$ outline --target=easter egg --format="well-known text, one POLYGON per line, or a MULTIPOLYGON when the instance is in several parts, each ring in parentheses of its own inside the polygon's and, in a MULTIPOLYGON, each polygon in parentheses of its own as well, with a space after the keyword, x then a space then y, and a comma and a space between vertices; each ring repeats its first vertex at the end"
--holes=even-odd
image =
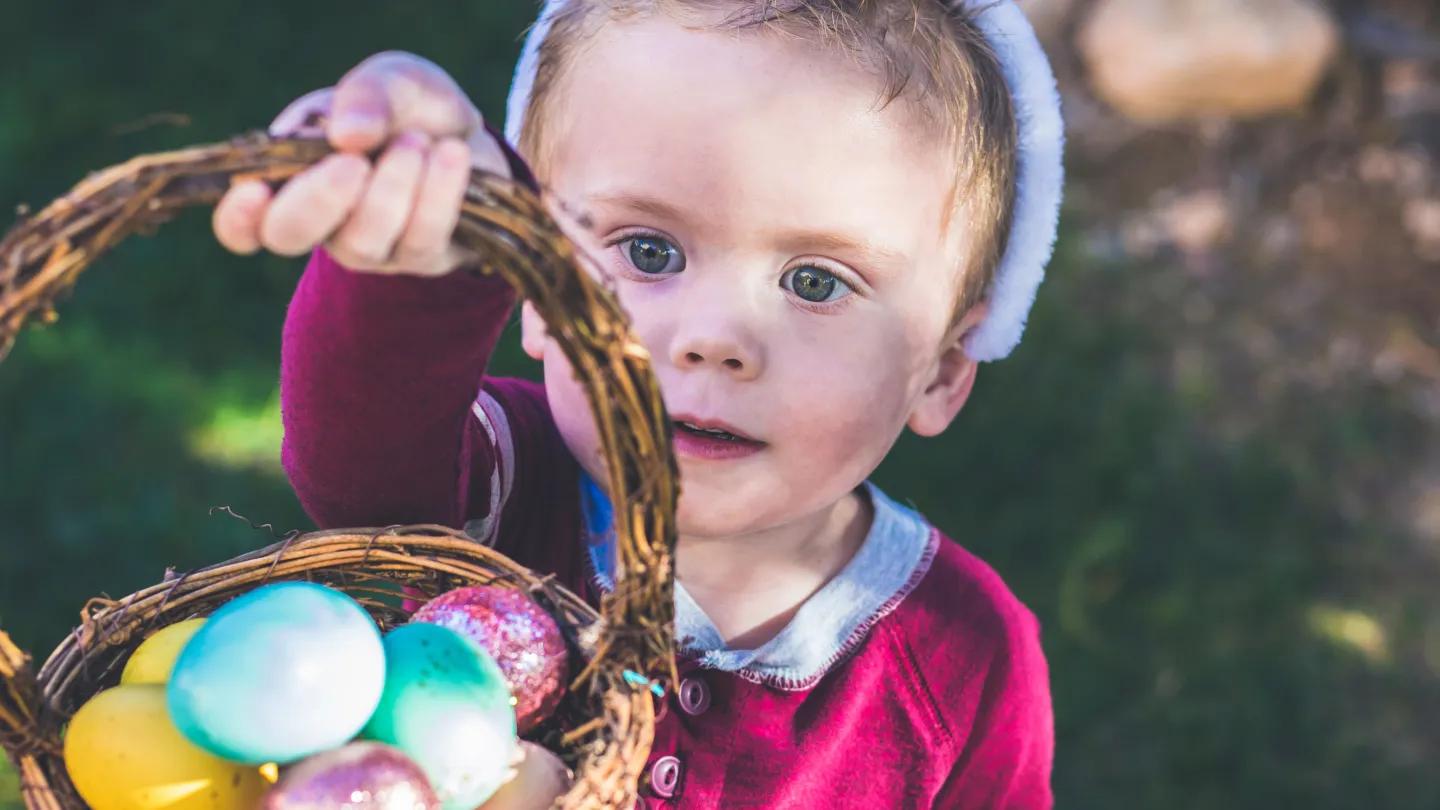
POLYGON ((183 647, 205 622, 204 618, 193 618, 163 628, 146 639, 135 651, 127 662, 121 677, 121 684, 163 684, 167 682, 183 647))
POLYGON ((292 766, 266 795, 260 810, 439 810, 440 804, 424 772, 417 764, 395 748, 377 742, 353 742, 342 747, 314 755, 292 766))
POLYGON ((567 648, 559 627, 552 616, 524 593, 516 589, 490 586, 470 586, 446 592, 427 603, 414 614, 412 621, 430 623, 450 628, 480 644, 499 664, 515 702, 517 729, 523 734, 548 717, 555 709, 565 692, 569 665, 567 648))
POLYGON ((483 806, 480 810, 528 810, 551 807, 556 799, 565 794, 571 786, 573 778, 569 770, 557 756, 545 748, 523 740, 521 746, 523 756, 512 779, 504 784, 483 806))
POLYGON ((384 640, 387 674, 383 696, 363 736, 395 746, 423 767, 445 810, 473 810, 491 796, 506 779, 517 747, 515 719, 504 677, 497 664, 481 647, 450 629, 428 623, 407 624, 388 633, 384 640))
POLYGON ((348 742, 363 728, 380 700, 385 680, 385 652, 378 628, 359 604, 341 592, 310 583, 290 582, 264 586, 231 601, 216 611, 183 648, 167 687, 172 718, 185 737, 221 757, 246 763, 289 763, 348 742))
POLYGON ((221 759, 189 742, 175 727, 169 718, 163 684, 126 684, 101 692, 84 704, 71 720, 64 738, 63 760, 76 790, 92 810, 253 810, 270 785, 257 768, 221 759))

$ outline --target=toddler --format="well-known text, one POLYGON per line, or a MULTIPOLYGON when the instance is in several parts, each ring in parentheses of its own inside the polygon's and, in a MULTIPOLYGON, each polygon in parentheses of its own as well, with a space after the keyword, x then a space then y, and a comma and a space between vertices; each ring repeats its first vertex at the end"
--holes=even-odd
POLYGON ((1003 358, 1017 342, 1054 239, 1060 192, 1061 121, 1050 68, 1013 0, 550 0, 529 36, 515 78, 504 135, 487 126, 452 78, 412 54, 382 53, 283 111, 272 128, 290 134, 324 111, 323 133, 340 150, 274 192, 259 183, 237 184, 215 210, 215 234, 230 250, 311 256, 286 318, 282 364, 285 468, 303 505, 320 526, 447 523, 596 601, 613 584, 614 556, 605 474, 584 392, 533 310, 522 309, 522 347, 544 365, 544 384, 486 376, 487 362, 516 300, 506 281, 477 273, 448 245, 472 165, 513 176, 586 213, 591 271, 608 276, 651 357, 673 425, 682 483, 675 594, 682 680, 667 698, 642 789, 649 807, 1049 809, 1053 734, 1047 670, 1036 620, 989 567, 867 481, 904 429, 929 437, 946 430, 971 393, 979 362, 1003 358))

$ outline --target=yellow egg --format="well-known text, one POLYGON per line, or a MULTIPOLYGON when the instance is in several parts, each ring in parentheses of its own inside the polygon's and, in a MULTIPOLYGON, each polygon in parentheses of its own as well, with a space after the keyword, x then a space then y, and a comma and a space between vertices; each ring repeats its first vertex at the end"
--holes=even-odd
POLYGON ((255 810, 269 785, 260 768, 224 761, 193 745, 180 734, 169 718, 164 685, 134 684, 115 687, 92 698, 72 717, 64 741, 64 761, 74 786, 92 810, 255 810))
POLYGON ((121 684, 163 684, 168 682, 172 670, 184 646, 205 622, 205 618, 194 618, 168 626, 146 639, 134 652, 122 671, 121 684))

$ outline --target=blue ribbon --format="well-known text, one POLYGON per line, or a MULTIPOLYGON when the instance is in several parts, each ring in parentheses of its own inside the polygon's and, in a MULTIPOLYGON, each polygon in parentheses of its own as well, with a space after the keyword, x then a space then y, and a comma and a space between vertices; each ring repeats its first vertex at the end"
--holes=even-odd
POLYGON ((648 687, 658 697, 664 697, 664 688, 639 673, 630 670, 626 670, 622 673, 626 681, 633 686, 640 687, 648 687))

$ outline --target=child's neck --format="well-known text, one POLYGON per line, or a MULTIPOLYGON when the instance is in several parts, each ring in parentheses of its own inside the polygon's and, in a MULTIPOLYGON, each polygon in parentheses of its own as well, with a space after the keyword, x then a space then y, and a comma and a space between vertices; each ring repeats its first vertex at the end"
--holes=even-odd
POLYGON ((848 564, 864 541, 873 519, 873 507, 868 496, 855 491, 826 509, 793 523, 748 535, 701 538, 680 536, 675 569, 687 592, 704 611, 731 649, 754 650, 776 636, 786 627, 800 607, 848 564))

